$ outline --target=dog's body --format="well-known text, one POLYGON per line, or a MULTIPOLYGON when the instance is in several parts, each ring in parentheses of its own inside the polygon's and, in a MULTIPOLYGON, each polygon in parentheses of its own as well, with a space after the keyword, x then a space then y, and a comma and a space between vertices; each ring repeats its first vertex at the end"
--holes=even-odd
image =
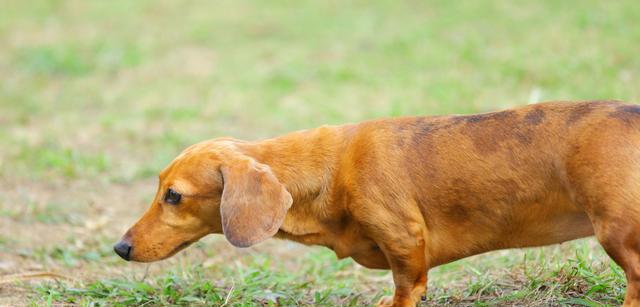
POLYGON ((612 102, 547 103, 510 110, 469 116, 411 117, 370 121, 359 124, 317 128, 258 142, 219 139, 194 145, 186 150, 162 173, 159 191, 151 208, 124 238, 127 259, 150 261, 167 257, 208 233, 224 233, 235 246, 248 246, 273 236, 308 244, 324 245, 334 250, 338 257, 351 257, 366 267, 392 270, 396 289, 394 297, 383 299, 381 305, 412 306, 424 292, 429 268, 461 258, 497 249, 553 244, 595 234, 608 253, 625 271, 629 283, 625 304, 640 307, 640 172, 640 107, 612 102), (170 187, 184 195, 181 205, 169 205, 162 199, 170 187), (167 240, 158 243, 158 235, 167 240))

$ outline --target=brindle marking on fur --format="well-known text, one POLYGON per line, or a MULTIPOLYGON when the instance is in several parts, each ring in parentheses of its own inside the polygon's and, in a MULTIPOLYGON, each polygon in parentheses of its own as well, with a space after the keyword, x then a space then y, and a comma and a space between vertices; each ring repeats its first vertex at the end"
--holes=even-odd
POLYGON ((484 131, 480 131, 469 129, 467 129, 467 135, 471 140, 474 146, 479 153, 484 155, 496 152, 499 148, 502 141, 504 139, 503 132, 497 129, 493 128, 494 129, 485 129, 484 131))
MULTIPOLYGON (((442 213, 448 218, 454 219, 461 223, 473 222, 473 218, 479 214, 484 215, 487 208, 484 200, 478 195, 486 195, 486 191, 477 187, 476 185, 461 178, 455 178, 448 183, 448 187, 444 188, 441 192, 434 194, 431 203, 442 213)), ((494 223, 498 221, 492 219, 490 223, 494 223)))
POLYGON ((441 130, 445 130, 451 127, 459 124, 458 116, 450 118, 422 117, 417 118, 413 125, 413 129, 412 141, 415 146, 414 148, 424 148, 423 144, 436 132, 441 130))
POLYGON ((442 128, 437 125, 439 124, 426 122, 424 118, 419 118, 416 122, 411 141, 414 144, 407 149, 415 153, 414 155, 419 160, 409 159, 405 159, 403 163, 407 174, 412 177, 414 181, 420 181, 424 178, 430 178, 436 175, 437 169, 431 166, 431 161, 433 157, 437 155, 437 146, 433 145, 434 132, 442 128), (416 165, 417 163, 425 167, 417 168, 416 165))
POLYGON ((576 104, 574 108, 571 112, 566 122, 568 126, 570 126, 581 120, 581 119, 585 117, 593 111, 595 110, 594 105, 590 104, 576 104))
POLYGON ((522 144, 527 145, 531 144, 533 141, 533 134, 531 130, 522 128, 518 128, 520 129, 516 129, 513 131, 513 135, 516 140, 522 144))
POLYGON ((535 109, 530 111, 525 115, 524 119, 527 124, 532 125, 534 126, 539 124, 544 120, 545 116, 545 112, 541 109, 535 109))
POLYGON ((496 120, 494 121, 506 120, 515 115, 514 111, 508 110, 510 111, 504 111, 496 112, 481 114, 465 116, 461 116, 460 120, 461 119, 469 123, 476 123, 483 122, 489 120, 496 120))
MULTIPOLYGON (((423 117, 417 118, 414 124, 414 129, 415 131, 412 138, 413 143, 417 146, 419 146, 428 138, 434 133, 441 130, 446 130, 455 126, 468 122, 470 117, 474 117, 477 115, 466 116, 468 115, 457 115, 459 116, 443 117, 435 117, 427 118, 423 117), (433 120, 430 122, 426 121, 428 120, 433 120)), ((485 114, 488 115, 487 119, 491 118, 495 114, 485 114)), ((501 111, 496 113, 502 113, 501 111)))
POLYGON ((573 109, 568 117, 566 123, 568 127, 576 123, 594 111, 606 105, 614 106, 619 104, 619 101, 611 100, 605 100, 599 101, 586 102, 574 104, 573 109))
POLYGON ((626 105, 622 106, 618 106, 615 111, 609 114, 609 117, 618 119, 624 122, 625 124, 630 125, 635 122, 637 123, 640 118, 640 106, 636 105, 626 105))
POLYGON ((415 128, 416 128, 414 134, 413 132, 412 141, 415 145, 420 145, 423 139, 427 137, 433 130, 434 132, 435 127, 433 123, 427 122, 425 117, 420 117, 418 118, 417 118, 414 124, 415 128))
POLYGON ((459 221, 466 220, 469 218, 470 212, 469 208, 463 204, 459 203, 454 203, 448 206, 444 207, 443 206, 443 211, 446 215, 459 221))
POLYGON ((516 124, 516 113, 513 111, 504 111, 470 116, 466 116, 463 132, 472 142, 475 148, 482 154, 490 154, 498 151, 502 144, 510 139, 514 139, 521 143, 526 144, 531 143, 531 138, 526 132, 520 131, 513 131, 516 124), (486 121, 492 121, 489 123, 483 123, 486 121))

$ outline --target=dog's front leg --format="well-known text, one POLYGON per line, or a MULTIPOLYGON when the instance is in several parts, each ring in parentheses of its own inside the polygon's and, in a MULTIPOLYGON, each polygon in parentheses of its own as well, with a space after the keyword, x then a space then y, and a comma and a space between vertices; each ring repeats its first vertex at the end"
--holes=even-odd
POLYGON ((421 297, 425 295, 427 279, 427 263, 425 255, 425 243, 422 236, 397 238, 390 238, 393 240, 385 240, 379 244, 385 255, 391 268, 395 287, 395 291, 393 297, 384 297, 378 302, 378 306, 413 307, 418 303, 421 297))

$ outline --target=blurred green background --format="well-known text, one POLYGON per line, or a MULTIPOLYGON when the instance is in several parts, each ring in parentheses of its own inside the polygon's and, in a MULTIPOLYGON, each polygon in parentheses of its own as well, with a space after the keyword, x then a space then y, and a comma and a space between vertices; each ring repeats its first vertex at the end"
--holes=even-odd
MULTIPOLYGON (((0 269, 0 304, 72 303, 173 304, 219 304, 348 305, 365 305, 391 289, 390 275, 361 268, 349 260, 337 261, 327 249, 302 247, 284 242, 270 242, 249 250, 236 250, 219 238, 209 238, 169 261, 149 266, 124 263, 111 254, 111 245, 146 207, 155 190, 155 176, 182 148, 197 141, 225 135, 252 140, 278 135, 292 130, 392 116, 482 112, 545 100, 617 99, 633 102, 640 98, 640 3, 636 1, 241 1, 31 1, 3 0, 0 4, 0 188, 0 269), (15 275, 42 271, 64 273, 68 279, 61 283, 15 275)), ((430 303, 443 305, 491 305, 618 304, 622 296, 623 278, 592 239, 544 249, 501 252, 457 262, 430 273, 430 303)))

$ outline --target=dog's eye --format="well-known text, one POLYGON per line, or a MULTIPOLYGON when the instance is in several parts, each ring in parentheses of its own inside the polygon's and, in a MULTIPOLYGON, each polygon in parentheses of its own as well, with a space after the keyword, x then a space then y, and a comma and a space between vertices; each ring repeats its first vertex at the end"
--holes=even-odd
POLYGON ((166 203, 176 205, 180 202, 181 198, 181 194, 178 193, 171 189, 168 189, 165 195, 164 200, 166 203))

